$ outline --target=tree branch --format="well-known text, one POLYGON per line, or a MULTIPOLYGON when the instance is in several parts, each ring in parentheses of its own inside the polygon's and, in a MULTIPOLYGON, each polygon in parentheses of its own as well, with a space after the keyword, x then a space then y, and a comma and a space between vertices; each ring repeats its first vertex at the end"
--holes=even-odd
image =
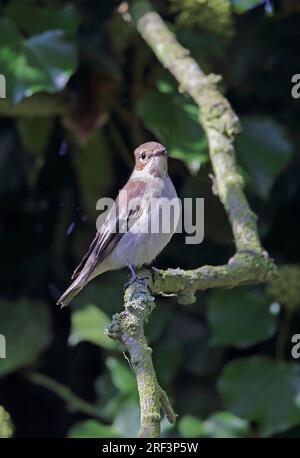
POLYGON ((135 0, 129 10, 139 32, 165 68, 169 70, 179 83, 180 89, 190 95, 198 106, 200 111, 200 122, 208 137, 210 157, 216 178, 216 183, 219 196, 225 207, 232 227, 237 251, 243 250, 261 253, 262 249, 257 232, 256 218, 249 207, 243 191, 244 183, 243 179, 237 171, 233 143, 235 135, 240 132, 240 126, 238 118, 232 109, 228 101, 217 89, 216 83, 221 80, 221 77, 213 74, 206 76, 202 71, 196 61, 190 56, 190 52, 179 44, 175 36, 169 29, 157 13, 152 10, 150 3, 146 0, 135 0))
POLYGON ((207 265, 199 268, 190 270, 174 269, 161 270, 152 268, 149 277, 149 285, 150 289, 153 294, 173 294, 177 295, 178 302, 182 304, 190 304, 196 301, 195 294, 197 291, 220 287, 227 288, 232 288, 239 285, 252 284, 267 282, 273 278, 277 272, 273 262, 268 256, 265 251, 260 255, 256 255, 244 253, 238 253, 229 260, 228 264, 219 266, 211 266, 207 265))
MULTIPOLYGON (((168 69, 179 83, 180 90, 191 96, 199 108, 199 120, 206 133, 208 140, 210 157, 216 180, 217 192, 227 212, 232 229, 237 253, 225 266, 205 266, 192 270, 173 269, 163 270, 152 269, 143 273, 146 277, 142 286, 136 282, 125 292, 125 311, 113 317, 113 322, 108 331, 109 336, 124 343, 129 352, 137 380, 141 407, 141 437, 159 437, 160 419, 159 411, 162 406, 170 421, 174 422, 176 417, 165 394, 158 384, 152 362, 151 353, 144 334, 143 325, 154 307, 154 298, 149 294, 148 286, 153 294, 176 294, 180 303, 191 303, 196 300, 195 291, 218 287, 234 287, 238 285, 268 281, 276 275, 276 267, 262 247, 259 239, 255 215, 250 209, 243 191, 244 181, 237 169, 233 144, 235 136, 241 131, 237 115, 233 111, 228 101, 219 91, 216 84, 222 78, 216 75, 205 75, 195 60, 190 56, 190 52, 178 43, 175 36, 169 29, 147 0, 136 0, 130 3, 129 13, 137 29, 164 67, 168 69)), ((128 20, 128 11, 122 7, 120 11, 128 20)))
POLYGON ((218 194, 227 212, 233 233, 237 253, 225 266, 206 266, 190 271, 184 271, 180 269, 169 269, 165 271, 153 269, 152 273, 153 279, 151 290, 153 294, 161 292, 178 294, 180 302, 190 303, 195 300, 194 291, 217 287, 231 287, 247 283, 258 283, 270 280, 276 273, 276 268, 273 262, 262 248, 258 234, 255 214, 250 209, 243 190, 244 186, 244 181, 237 168, 233 143, 235 137, 240 131, 240 126, 238 118, 227 99, 221 94, 216 85, 222 78, 216 74, 205 75, 188 50, 181 46, 159 15, 154 11, 147 0, 136 0, 131 3, 129 12, 137 29, 164 67, 168 69, 179 83, 180 90, 186 92, 195 102, 199 108, 199 120, 206 133, 209 144, 209 153, 215 176, 215 183, 218 194))
POLYGON ((103 418, 99 409, 93 405, 84 400, 79 397, 68 387, 47 376, 37 372, 32 372, 26 373, 25 371, 24 375, 28 380, 51 391, 64 400, 69 408, 75 411, 81 412, 89 416, 95 417, 102 420, 103 418))
POLYGON ((140 401, 141 415, 141 425, 139 437, 159 437, 160 433, 160 419, 161 421, 160 409, 163 409, 168 419, 171 423, 175 422, 176 416, 171 406, 167 396, 158 383, 152 361, 152 351, 147 342, 144 332, 144 324, 152 311, 155 307, 154 297, 151 296, 147 285, 147 278, 144 278, 130 285, 125 291, 124 300, 124 306, 125 310, 120 313, 113 316, 113 320, 107 331, 108 336, 123 343, 129 352, 130 357, 130 361, 136 376, 140 401))

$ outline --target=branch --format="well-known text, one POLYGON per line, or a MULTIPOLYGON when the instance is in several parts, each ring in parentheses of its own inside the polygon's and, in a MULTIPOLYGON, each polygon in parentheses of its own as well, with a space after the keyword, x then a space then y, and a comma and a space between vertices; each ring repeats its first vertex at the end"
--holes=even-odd
POLYGON ((150 289, 153 294, 173 294, 177 295, 178 302, 182 304, 190 304, 196 301, 195 292, 213 288, 232 288, 240 285, 261 283, 270 281, 277 273, 275 265, 265 251, 260 255, 249 254, 240 252, 230 259, 228 264, 219 266, 205 266, 191 270, 173 269, 161 270, 152 268, 148 276, 150 289))
POLYGON ((206 76, 200 68, 197 62, 190 56, 190 52, 179 44, 175 36, 169 29, 157 13, 152 10, 150 3, 146 0, 135 0, 129 10, 139 32, 156 55, 158 59, 172 74, 178 82, 181 90, 189 94, 198 106, 200 111, 200 121, 208 137, 210 157, 216 178, 218 194, 226 209, 233 231, 236 247, 239 252, 245 250, 261 253, 262 249, 257 232, 256 218, 249 207, 243 191, 244 182, 236 167, 233 141, 236 134, 240 132, 240 127, 237 115, 235 114, 226 98, 218 90, 216 84, 222 77, 213 74, 206 76))
MULTIPOLYGON (((114 316, 112 325, 108 329, 109 336, 122 342, 128 349, 137 380, 141 407, 141 437, 158 437, 160 429, 160 407, 162 407, 171 422, 175 421, 176 417, 165 394, 158 384, 151 357, 151 350, 148 346, 144 333, 143 324, 154 307, 154 298, 149 294, 148 286, 153 294, 176 294, 180 303, 191 303, 195 301, 195 291, 216 287, 233 287, 241 284, 267 282, 276 275, 275 265, 261 246, 257 230, 256 217, 250 209, 243 191, 244 181, 237 169, 233 144, 235 136, 241 131, 238 119, 227 100, 218 90, 216 84, 221 78, 215 75, 206 76, 187 50, 178 43, 175 36, 168 28, 158 14, 152 10, 150 3, 146 0, 136 0, 130 3, 129 13, 137 29, 164 67, 168 69, 177 80, 181 90, 191 96, 199 108, 199 120, 206 133, 208 140, 210 157, 214 172, 217 191, 228 215, 233 232, 237 253, 225 266, 204 266, 197 269, 186 271, 181 269, 153 270, 144 272, 145 278, 142 285, 136 282, 128 288, 125 294, 125 311, 114 316)), ((128 20, 128 11, 123 3, 119 11, 128 20)))
POLYGON ((65 401, 69 408, 75 411, 79 411, 84 413, 89 416, 95 417, 99 419, 104 419, 100 412, 100 409, 80 398, 68 387, 64 385, 49 377, 37 372, 30 372, 24 374, 27 379, 34 383, 47 389, 51 391, 65 401))
POLYGON ((144 324, 155 306, 154 298, 150 294, 147 284, 147 278, 143 278, 126 288, 124 298, 124 306, 125 310, 120 313, 113 316, 113 320, 107 331, 108 336, 123 343, 129 352, 131 364, 136 376, 140 401, 141 415, 141 425, 139 437, 155 438, 160 436, 160 419, 161 421, 160 409, 162 408, 171 424, 175 422, 176 416, 171 406, 167 396, 158 383, 152 361, 152 351, 147 342, 144 332, 144 324))
POLYGON ((216 84, 222 78, 216 74, 205 75, 195 60, 190 56, 190 52, 179 44, 175 35, 171 32, 158 14, 154 12, 148 0, 134 0, 129 10, 131 17, 135 24, 137 29, 164 67, 168 69, 179 83, 180 90, 186 92, 195 102, 199 108, 199 120, 206 133, 209 144, 209 153, 215 176, 215 182, 218 194, 227 212, 233 233, 237 253, 225 266, 206 266, 190 271, 184 271, 180 269, 152 270, 153 279, 151 290, 153 294, 161 292, 178 294, 180 303, 195 302, 195 291, 215 287, 231 287, 247 283, 258 283, 270 280, 276 275, 276 268, 273 262, 262 248, 258 234, 255 214, 250 209, 243 190, 244 186, 244 181, 237 168, 233 143, 236 135, 240 132, 240 126, 238 118, 227 99, 219 91, 216 84))

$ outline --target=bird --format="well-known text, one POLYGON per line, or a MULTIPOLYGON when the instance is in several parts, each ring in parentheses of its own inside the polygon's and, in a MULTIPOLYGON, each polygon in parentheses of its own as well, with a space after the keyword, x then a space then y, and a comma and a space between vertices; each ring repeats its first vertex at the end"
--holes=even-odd
MULTIPOLYGON (((128 181, 118 195, 112 207, 109 211, 103 223, 99 228, 94 239, 91 244, 87 253, 73 273, 71 280, 74 280, 57 302, 62 307, 67 306, 82 289, 94 278, 107 271, 120 269, 128 267, 131 273, 130 283, 139 280, 135 270, 145 265, 150 265, 171 239, 176 229, 179 219, 179 200, 174 186, 168 174, 168 159, 166 147, 157 142, 151 141, 140 145, 134 150, 135 165, 132 173, 128 181), (164 208, 165 203, 174 203, 173 221, 165 229, 160 223, 160 219, 167 213, 164 208), (154 225, 155 230, 151 230, 154 225)), ((171 216, 170 211, 167 217, 171 216)))

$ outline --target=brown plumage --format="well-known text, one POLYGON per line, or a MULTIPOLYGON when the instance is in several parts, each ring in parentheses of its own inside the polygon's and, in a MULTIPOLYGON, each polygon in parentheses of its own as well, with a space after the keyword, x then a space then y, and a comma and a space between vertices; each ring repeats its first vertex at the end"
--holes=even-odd
POLYGON ((149 264, 159 253, 170 239, 173 233, 167 234, 135 233, 130 229, 149 220, 149 204, 152 198, 174 198, 177 194, 167 172, 167 154, 164 146, 156 142, 148 142, 138 147, 135 151, 135 168, 130 178, 115 200, 115 212, 109 212, 104 223, 97 233, 86 254, 74 272, 72 277, 73 283, 60 298, 57 303, 63 306, 68 304, 92 278, 106 271, 122 268, 128 265, 131 270, 144 264, 149 264), (112 230, 112 226, 117 229, 121 225, 124 231, 112 230))

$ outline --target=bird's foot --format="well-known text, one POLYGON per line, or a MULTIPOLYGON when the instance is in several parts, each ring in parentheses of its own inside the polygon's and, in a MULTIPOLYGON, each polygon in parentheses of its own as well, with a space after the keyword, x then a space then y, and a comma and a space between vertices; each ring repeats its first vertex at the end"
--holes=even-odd
POLYGON ((131 277, 129 281, 124 284, 124 289, 128 288, 130 286, 136 282, 142 284, 144 284, 144 280, 148 279, 146 278, 148 277, 139 277, 136 273, 132 265, 131 264, 127 264, 128 267, 131 273, 131 277))

